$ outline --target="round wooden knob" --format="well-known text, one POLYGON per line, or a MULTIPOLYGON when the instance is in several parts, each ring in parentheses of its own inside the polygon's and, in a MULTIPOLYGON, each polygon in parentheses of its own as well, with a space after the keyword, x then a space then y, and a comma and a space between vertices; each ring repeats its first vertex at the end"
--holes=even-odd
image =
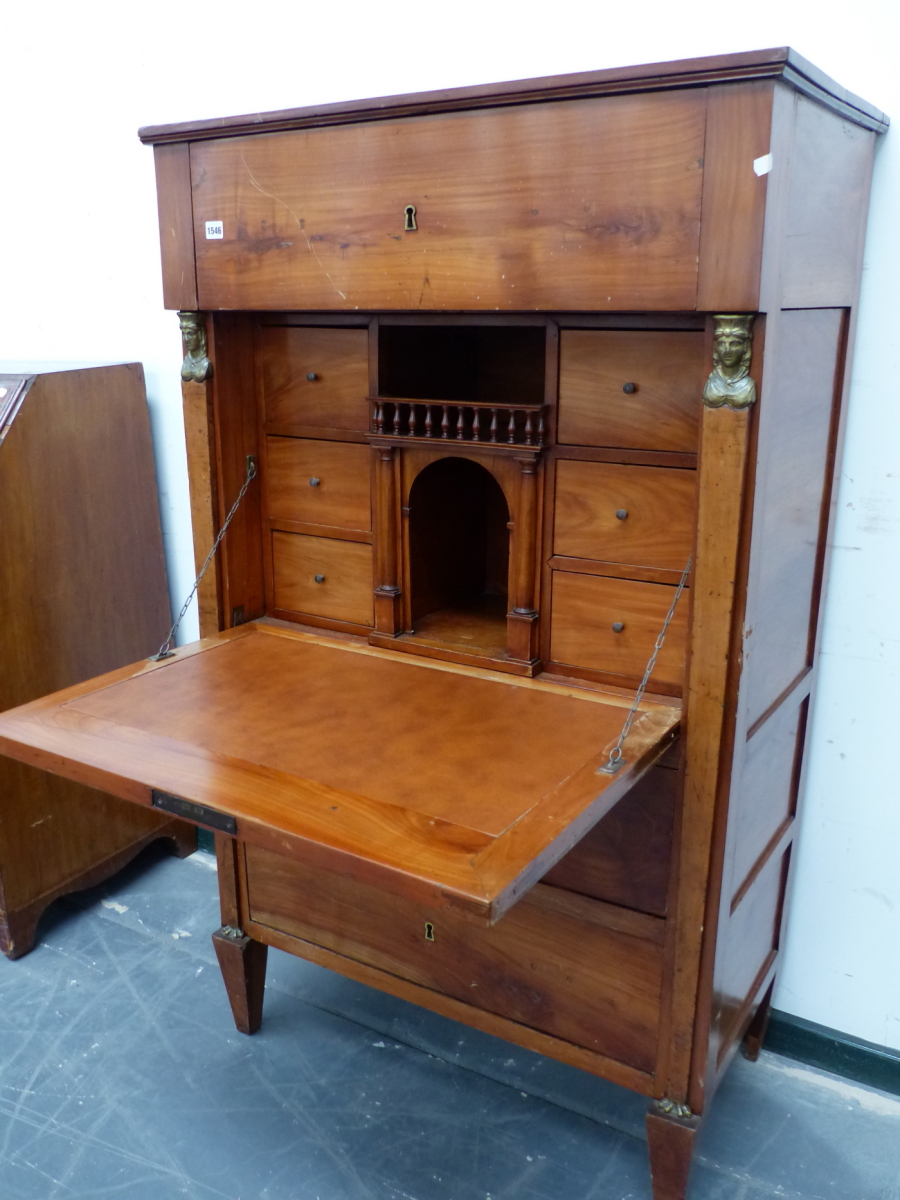
POLYGON ((322 574, 316 574, 314 578, 317 584, 322 584, 325 580, 325 576, 322 574))
POLYGON ((637 387, 636 383, 632 382, 627 382, 623 384, 622 391, 627 394, 632 394, 637 391, 637 387))
POLYGON ((306 377, 309 382, 315 382, 318 378, 317 373, 313 372, 308 372, 306 377))
POLYGON ((612 630, 617 633, 620 633, 624 630, 625 626, 622 621, 615 621, 612 625, 612 630))
POLYGON ((310 477, 309 482, 309 487, 315 487, 319 486, 320 482, 319 478, 315 477, 310 477))
POLYGON ((615 514, 618 520, 624 520, 627 518, 628 514, 627 510, 623 509, 618 509, 615 514))

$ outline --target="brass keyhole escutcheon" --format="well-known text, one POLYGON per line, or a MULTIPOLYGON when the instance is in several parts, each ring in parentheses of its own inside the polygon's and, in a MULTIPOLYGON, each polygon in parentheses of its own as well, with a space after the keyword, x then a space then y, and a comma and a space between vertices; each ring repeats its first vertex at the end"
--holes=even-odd
POLYGON ((416 216, 416 206, 411 204, 405 207, 404 212, 405 220, 404 231, 417 231, 416 216))
POLYGON ((425 922, 425 940, 432 942, 435 942, 434 928, 433 924, 430 922, 425 922))

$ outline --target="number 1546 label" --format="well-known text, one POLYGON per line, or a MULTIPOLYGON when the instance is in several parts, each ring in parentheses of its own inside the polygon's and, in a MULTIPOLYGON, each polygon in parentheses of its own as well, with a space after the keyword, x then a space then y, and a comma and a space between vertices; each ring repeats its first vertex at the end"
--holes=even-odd
POLYGON ((207 240, 224 238, 224 229, 222 220, 217 220, 213 221, 206 221, 205 225, 206 237, 207 240))

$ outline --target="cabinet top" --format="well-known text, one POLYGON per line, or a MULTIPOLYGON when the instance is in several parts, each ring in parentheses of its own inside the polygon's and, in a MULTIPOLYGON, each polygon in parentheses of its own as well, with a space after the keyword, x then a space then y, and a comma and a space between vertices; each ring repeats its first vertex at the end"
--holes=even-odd
POLYGON ((763 78, 780 79, 868 129, 883 133, 889 125, 886 115, 856 95, 849 92, 789 47, 770 49, 482 85, 343 102, 276 111, 144 127, 139 130, 140 141, 149 144, 213 139, 330 125, 345 124, 443 112, 582 98, 629 92, 678 89, 763 78))

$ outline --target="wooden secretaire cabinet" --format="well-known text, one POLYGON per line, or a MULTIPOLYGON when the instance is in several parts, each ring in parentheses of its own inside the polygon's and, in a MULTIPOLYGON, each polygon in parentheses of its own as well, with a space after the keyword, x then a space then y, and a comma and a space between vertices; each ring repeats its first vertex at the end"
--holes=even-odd
POLYGON ((266 946, 273 945, 645 1093, 655 1198, 683 1197, 695 1128, 736 1046, 755 1056, 764 1031, 785 913, 817 639, 874 142, 886 119, 789 51, 782 50, 142 130, 156 150, 166 305, 180 310, 187 354, 182 368, 198 563, 243 488, 216 567, 200 588, 203 642, 0 717, 4 751, 217 829, 223 927, 214 937, 237 1021, 249 1033, 260 1024, 266 946))

